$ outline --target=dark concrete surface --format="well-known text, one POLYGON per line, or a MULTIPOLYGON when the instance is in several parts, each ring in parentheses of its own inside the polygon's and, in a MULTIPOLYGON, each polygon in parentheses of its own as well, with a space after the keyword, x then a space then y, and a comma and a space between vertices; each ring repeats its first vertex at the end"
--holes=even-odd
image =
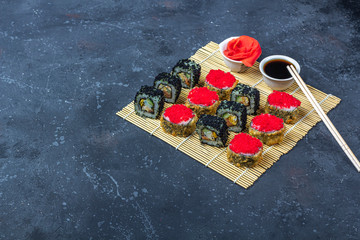
POLYGON ((119 117, 114 114, 132 100, 140 85, 151 84, 156 73, 169 70, 179 59, 190 57, 197 49, 211 41, 220 42, 225 38, 236 35, 248 35, 258 39, 264 52, 259 60, 271 54, 285 54, 297 59, 302 67, 302 77, 311 85, 323 91, 341 97, 342 103, 328 114, 356 155, 360 157, 359 136, 360 101, 359 97, 360 5, 358 1, 265 1, 159 1, 75 0, 48 1, 40 0, 2 0, 0 7, 0 239, 30 239, 34 240, 57 239, 311 239, 360 239, 360 176, 335 141, 323 123, 319 123, 294 149, 284 156, 249 189, 244 189, 119 117))

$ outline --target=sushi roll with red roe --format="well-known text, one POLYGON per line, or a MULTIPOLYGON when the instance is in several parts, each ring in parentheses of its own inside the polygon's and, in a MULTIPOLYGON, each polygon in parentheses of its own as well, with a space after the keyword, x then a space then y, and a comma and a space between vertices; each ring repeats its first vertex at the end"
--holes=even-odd
POLYGON ((283 119, 285 123, 291 124, 295 123, 298 119, 299 113, 299 107, 302 103, 297 99, 291 95, 285 92, 282 92, 274 90, 268 97, 267 102, 264 109, 265 113, 269 113, 283 119))
POLYGON ((193 110, 196 114, 199 117, 204 114, 214 115, 220 102, 219 103, 219 98, 217 93, 214 91, 212 91, 205 87, 196 87, 198 88, 194 88, 189 92, 185 105, 193 110))
POLYGON ((257 165, 263 158, 262 154, 263 146, 262 142, 258 139, 248 134, 244 133, 239 133, 231 140, 227 149, 227 157, 228 161, 238 167, 253 167, 257 165))
POLYGON ((283 140, 285 132, 285 127, 283 119, 279 118, 274 115, 268 114, 262 114, 253 118, 250 124, 249 130, 249 134, 257 138, 267 145, 273 145, 279 143, 283 140))
POLYGON ((184 105, 176 104, 170 107, 166 108, 160 120, 160 124, 162 128, 165 132, 174 136, 187 137, 195 131, 196 127, 196 123, 198 119, 191 109, 184 105))
POLYGON ((228 100, 230 99, 230 95, 233 89, 234 89, 238 82, 234 76, 229 72, 225 73, 224 71, 220 70, 213 70, 212 68, 206 77, 205 82, 205 86, 211 90, 217 92, 219 96, 220 100, 228 100))

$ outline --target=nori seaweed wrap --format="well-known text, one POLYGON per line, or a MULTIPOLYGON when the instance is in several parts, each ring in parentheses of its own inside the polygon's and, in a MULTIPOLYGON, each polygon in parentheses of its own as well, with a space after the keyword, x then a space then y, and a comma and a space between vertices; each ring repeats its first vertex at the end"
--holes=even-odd
POLYGON ((229 101, 223 100, 225 101, 222 101, 217 109, 216 115, 223 118, 226 122, 229 131, 238 132, 236 133, 240 132, 245 129, 247 118, 247 111, 245 106, 240 103, 238 103, 233 101, 229 101))
POLYGON ((183 88, 191 89, 192 88, 196 85, 198 84, 201 72, 201 66, 195 62, 189 59, 182 59, 173 67, 172 71, 172 75, 180 76, 181 80, 181 84, 183 88))
POLYGON ((164 105, 164 95, 162 91, 154 87, 150 86, 142 86, 138 92, 136 93, 134 103, 134 107, 136 114, 142 117, 146 117, 155 119, 159 117, 163 109, 164 105))
POLYGON ((230 100, 233 101, 243 104, 247 109, 247 114, 249 115, 255 115, 259 107, 260 95, 259 91, 256 89, 246 85, 239 83, 234 89, 231 94, 230 100))
POLYGON ((199 119, 196 125, 196 130, 200 138, 201 143, 207 144, 212 146, 221 147, 225 147, 228 137, 228 128, 224 119, 220 117, 209 115, 202 115, 199 119))
POLYGON ((154 83, 154 87, 155 87, 163 91, 164 95, 165 101, 171 103, 175 103, 177 100, 180 94, 181 90, 181 78, 175 75, 171 75, 170 73, 162 72, 155 77, 154 83))

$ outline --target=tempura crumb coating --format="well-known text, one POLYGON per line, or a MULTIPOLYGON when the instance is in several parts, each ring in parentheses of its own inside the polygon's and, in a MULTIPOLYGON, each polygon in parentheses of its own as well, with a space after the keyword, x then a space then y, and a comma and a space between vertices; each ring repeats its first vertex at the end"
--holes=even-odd
POLYGON ((198 119, 195 115, 188 125, 182 125, 173 123, 166 120, 162 114, 160 121, 160 124, 162 128, 164 131, 165 132, 174 136, 184 137, 188 137, 190 135, 195 131, 196 127, 196 123, 198 119))

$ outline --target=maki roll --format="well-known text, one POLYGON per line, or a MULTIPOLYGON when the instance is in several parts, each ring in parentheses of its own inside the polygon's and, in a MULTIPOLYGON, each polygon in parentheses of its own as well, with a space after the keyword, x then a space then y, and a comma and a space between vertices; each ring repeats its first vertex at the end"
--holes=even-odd
POLYGON ((164 103, 164 95, 162 91, 158 89, 151 86, 142 86, 138 92, 136 93, 134 103, 134 107, 136 114, 142 117, 146 117, 155 119, 159 117, 163 109, 164 103))
POLYGON ((285 132, 285 126, 283 121, 284 120, 273 115, 267 114, 262 114, 253 118, 250 124, 249 130, 249 134, 257 138, 267 145, 273 145, 279 143, 283 140, 285 132))
POLYGON ((224 71, 220 70, 210 70, 209 74, 206 77, 205 82, 205 86, 211 90, 217 92, 219 96, 220 100, 229 100, 230 98, 230 94, 235 87, 238 82, 236 79, 230 72, 226 73, 224 71))
POLYGON ((183 88, 191 89, 192 88, 197 84, 198 84, 201 72, 201 66, 195 62, 189 59, 182 59, 173 67, 172 71, 172 75, 179 76, 181 80, 181 84, 183 88))
POLYGON ((229 101, 223 100, 225 101, 222 101, 217 109, 216 115, 223 118, 226 122, 229 131, 238 132, 240 132, 245 128, 247 119, 246 107, 243 105, 239 103, 233 101, 229 101))
POLYGON ((160 124, 162 128, 165 132, 174 136, 187 137, 195 131, 196 127, 196 123, 198 119, 191 109, 183 105, 175 104, 165 110, 160 120, 160 124))
POLYGON ((274 90, 268 97, 267 102, 265 106, 265 113, 269 113, 277 116, 278 117, 283 119, 285 123, 292 124, 296 122, 298 118, 299 114, 299 110, 298 108, 301 104, 301 102, 297 99, 291 95, 285 92, 281 92, 277 91, 274 90))
POLYGON ((227 141, 228 137, 228 128, 224 119, 220 117, 209 115, 202 115, 199 119, 196 125, 196 130, 200 138, 201 143, 207 144, 213 146, 220 147, 224 147, 227 141))
POLYGON ((227 157, 228 161, 238 167, 253 167, 257 165, 263 158, 262 154, 263 148, 263 144, 259 139, 255 138, 248 134, 244 133, 236 134, 235 137, 231 140, 227 149, 227 157))
POLYGON ((259 107, 260 95, 259 91, 256 89, 246 85, 239 83, 234 89, 231 94, 230 101, 235 101, 242 104, 246 106, 247 110, 247 114, 252 115, 256 114, 257 111, 259 107))
POLYGON ((154 87, 159 89, 163 91, 164 94, 165 102, 174 103, 175 103, 178 98, 181 91, 181 80, 178 76, 174 75, 169 74, 171 73, 162 72, 155 77, 154 83, 154 87))
POLYGON ((219 98, 216 92, 212 91, 205 87, 201 87, 197 88, 194 88, 189 92, 185 105, 190 108, 196 113, 199 118, 201 116, 199 115, 207 114, 212 115, 216 113, 216 110, 219 104, 219 98))

